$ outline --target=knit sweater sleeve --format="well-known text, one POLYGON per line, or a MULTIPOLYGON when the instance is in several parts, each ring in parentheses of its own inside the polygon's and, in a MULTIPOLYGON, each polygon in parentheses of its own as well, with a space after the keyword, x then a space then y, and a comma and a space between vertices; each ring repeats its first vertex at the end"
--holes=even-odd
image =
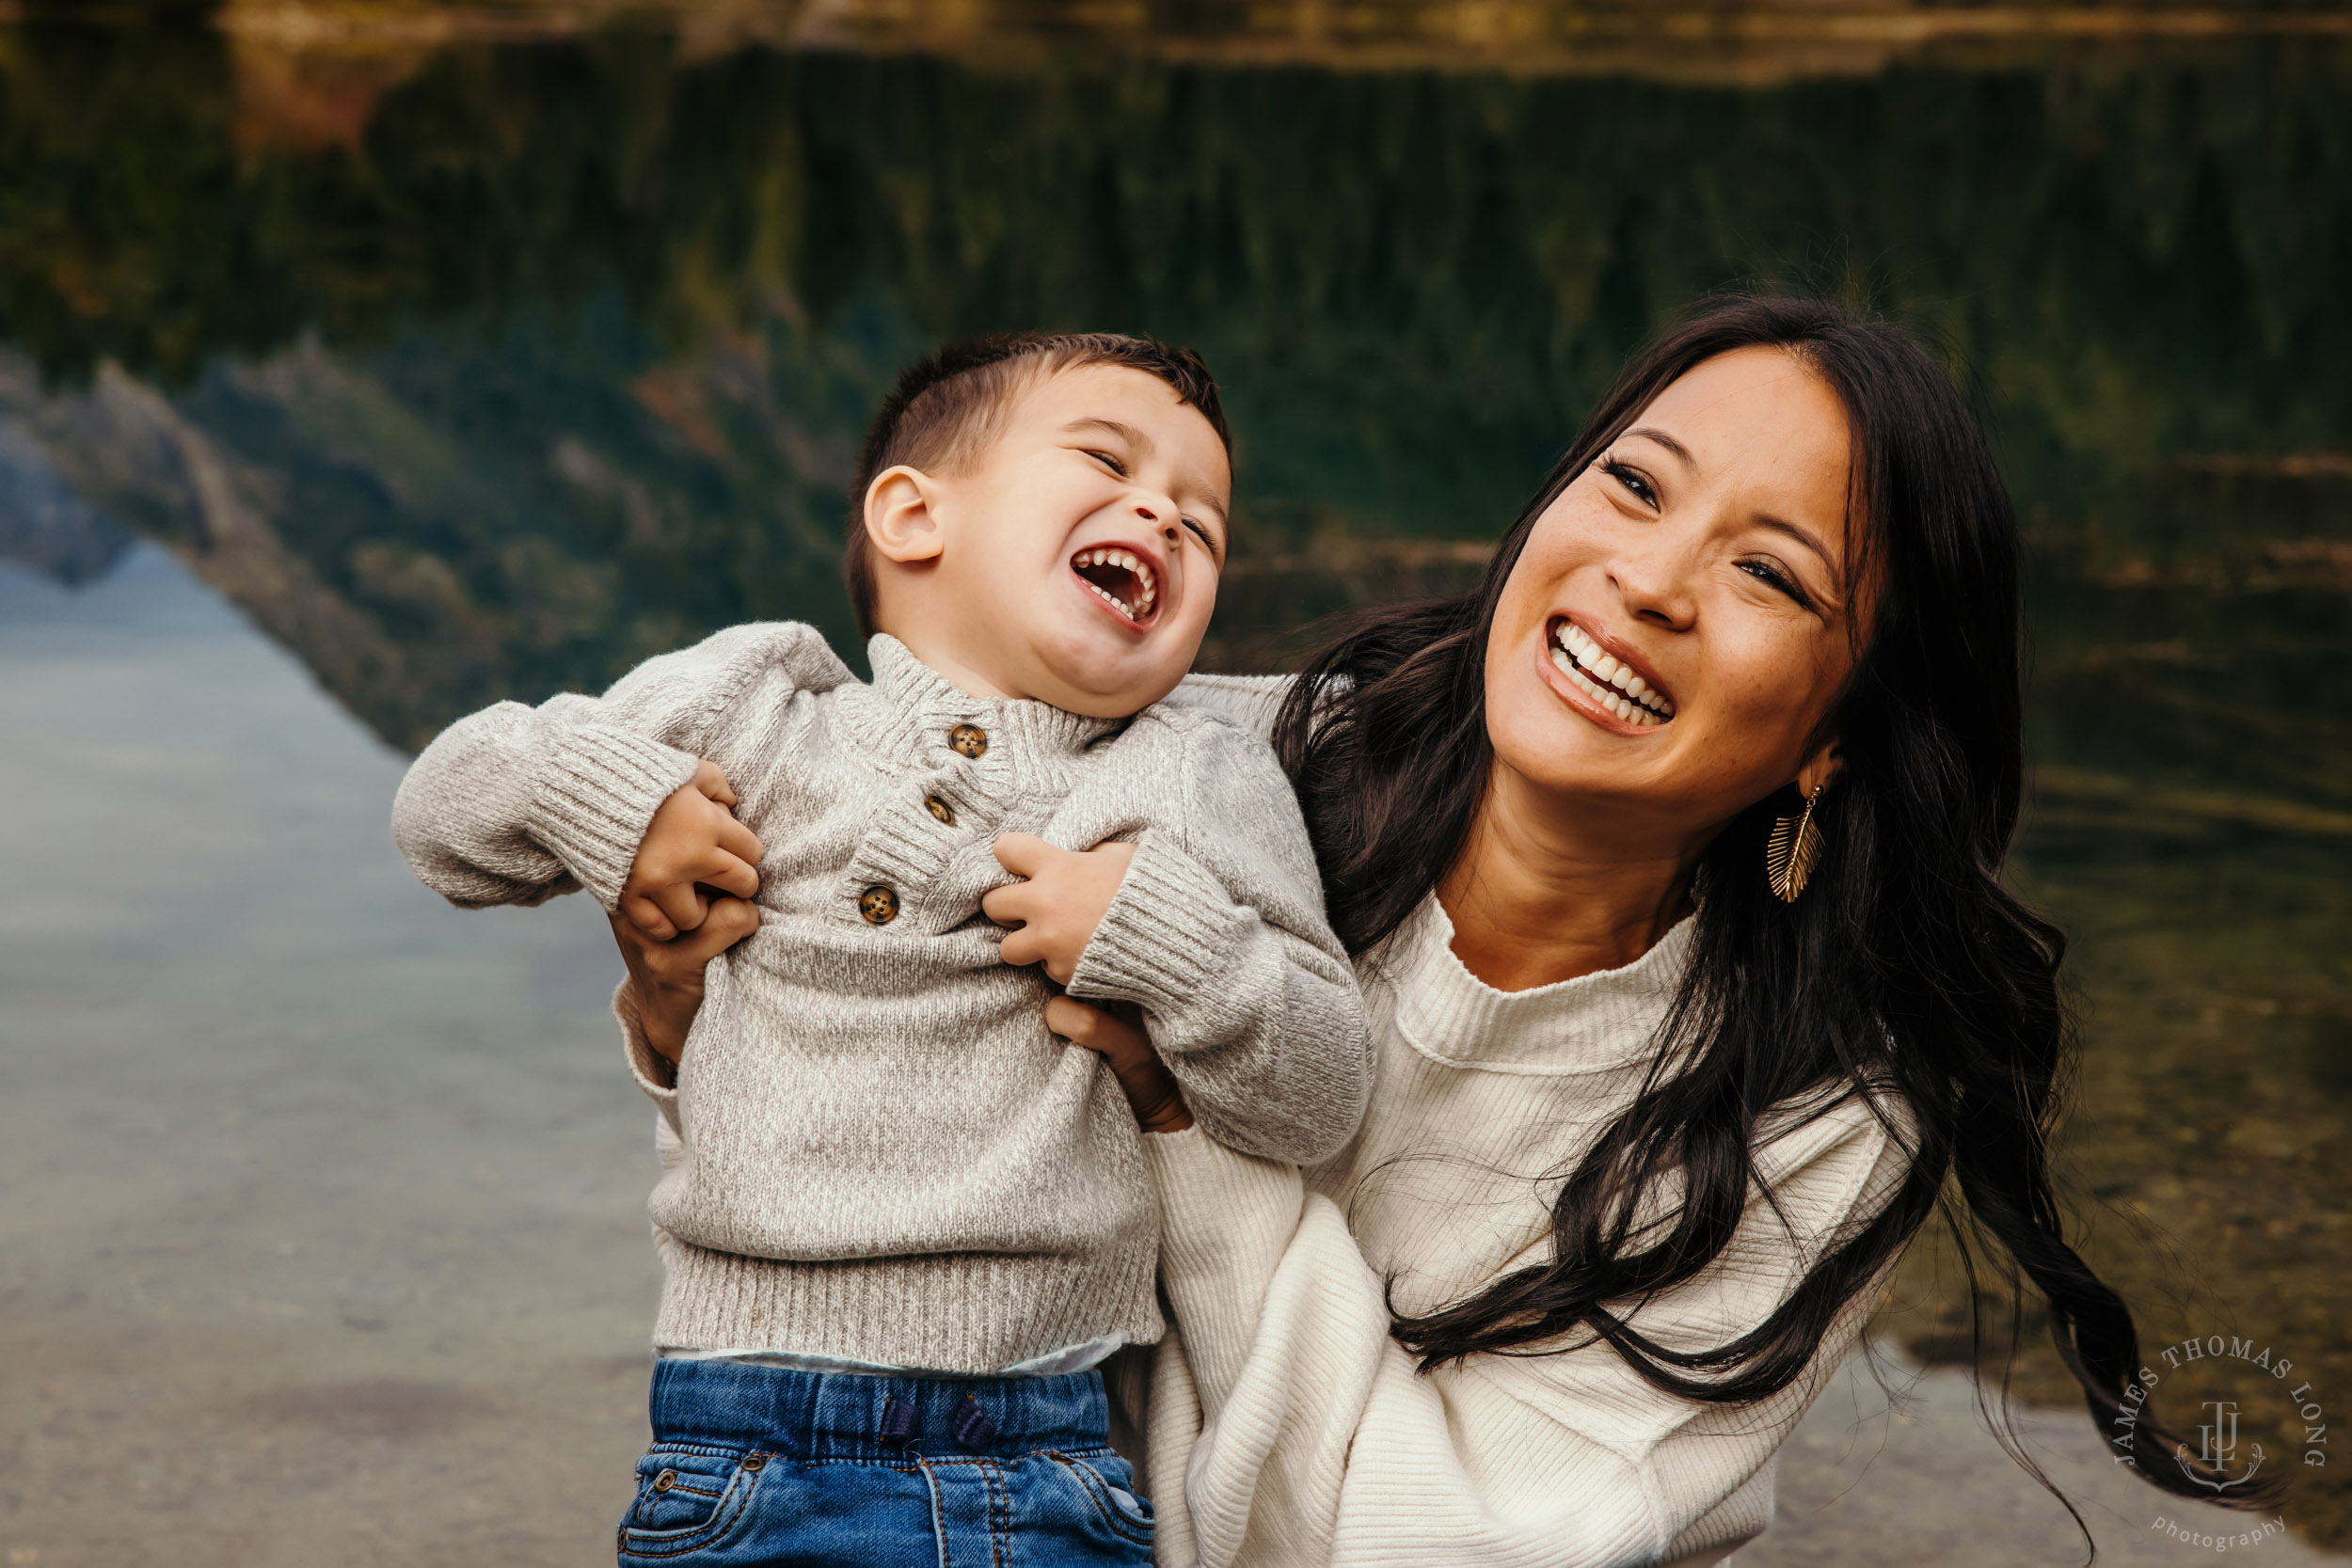
MULTIPOLYGON (((1859 1336, 1874 1290, 1851 1304, 1799 1382, 1759 1405, 1708 1406, 1652 1389, 1604 1345, 1574 1345, 1545 1355, 1480 1355, 1425 1375, 1391 1335, 1383 1282, 1366 1262, 1338 1206, 1305 1188, 1297 1170, 1241 1155, 1190 1132, 1146 1138, 1163 1203, 1163 1276, 1176 1317, 1153 1396, 1152 1450, 1166 1563, 1414 1565, 1441 1561, 1468 1568, 1567 1568, 1644 1560, 1713 1562, 1760 1528, 1770 1512, 1770 1458, 1859 1336)), ((1857 1101, 1819 1119, 1759 1156, 1772 1201, 1757 1191, 1728 1250, 1703 1275, 1635 1314, 1636 1326, 1671 1346, 1706 1346, 1763 1321, 1825 1242, 1886 1203, 1907 1168, 1907 1155, 1857 1101)), ((1537 1259, 1511 1259, 1498 1274, 1537 1259)))
POLYGON ((421 879, 457 905, 533 904, 583 886, 608 910, 614 907, 647 826, 662 800, 691 779, 719 719, 760 676, 781 677, 785 685, 823 685, 847 674, 814 628, 792 623, 731 627, 687 650, 648 659, 598 698, 564 692, 535 707, 503 702, 453 723, 415 761, 402 784, 393 809, 394 840, 421 879))
POLYGON ((1270 738, 1273 723, 1295 678, 1290 675, 1248 675, 1216 673, 1187 674, 1167 700, 1171 705, 1200 708, 1221 715, 1262 738, 1270 738))
POLYGON ((1176 824, 1145 831, 1121 885, 1082 955, 1067 989, 1074 996, 1132 1002, 1143 1007, 1152 1042, 1181 1085, 1195 1119, 1217 1140, 1248 1153, 1312 1164, 1337 1150, 1359 1124, 1370 1090, 1372 1044, 1361 998, 1347 956, 1324 916, 1319 875, 1296 799, 1267 745, 1232 723, 1201 716, 1185 725, 1176 824))

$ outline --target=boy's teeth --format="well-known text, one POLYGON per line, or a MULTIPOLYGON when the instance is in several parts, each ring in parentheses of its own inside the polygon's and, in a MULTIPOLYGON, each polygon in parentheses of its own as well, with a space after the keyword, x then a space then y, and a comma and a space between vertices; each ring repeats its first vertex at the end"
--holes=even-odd
POLYGON ((1138 619, 1152 608, 1157 597, 1157 584, 1151 567, 1131 551, 1114 547, 1093 547, 1079 552, 1073 559, 1073 566, 1080 568, 1100 565, 1117 566, 1129 572, 1136 580, 1136 602, 1132 608, 1098 586, 1088 583, 1099 595, 1115 604, 1132 619, 1138 619))
POLYGON ((1090 582, 1087 582, 1086 586, 1106 603, 1131 620, 1138 618, 1136 612, 1131 610, 1116 596, 1090 582))

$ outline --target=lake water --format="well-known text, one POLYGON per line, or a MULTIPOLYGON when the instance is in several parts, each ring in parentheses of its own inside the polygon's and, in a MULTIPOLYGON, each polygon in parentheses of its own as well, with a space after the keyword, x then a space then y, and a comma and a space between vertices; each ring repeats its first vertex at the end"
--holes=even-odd
MULTIPOLYGON (((2338 1155, 2352 1101, 2352 52, 2317 31, 1868 42, 1817 25, 1697 46, 1636 37, 1333 35, 1234 22, 1093 30, 1040 8, 941 36, 759 24, 480 40, 428 25, 299 26, 230 5, 220 27, 0 29, 0 1060, 24 1090, 0 1103, 0 1542, 11 1563, 580 1562, 604 1547, 642 1438, 649 1131, 600 1009, 616 967, 592 909, 457 915, 413 884, 384 828, 405 752, 485 700, 599 685, 642 656, 752 615, 847 626, 832 569, 854 440, 898 364, 946 335, 1031 325, 1148 329, 1200 346, 1228 386, 1241 464, 1236 553, 1209 660, 1270 667, 1323 610, 1462 583, 1626 350, 1697 293, 1744 282, 1818 287, 1875 303, 1945 344, 1989 410, 2033 538, 2033 798, 2016 876, 2071 931, 2085 1051, 2066 1159, 2094 1259, 2143 1313, 2151 1343, 2220 1332, 2279 1346, 2330 1404, 2352 1399, 2352 1184, 2338 1155)), ((1972 1410, 1960 1288, 1924 1248, 1881 1322, 1887 1354, 1921 1377, 1905 1415, 1859 1376, 1826 1399, 1787 1452, 1780 1524, 1741 1562, 2078 1561, 2064 1513, 2001 1456, 1972 1410)), ((2046 1356, 2027 1347, 2026 1425, 2116 1561, 2192 1562, 2207 1551, 2149 1530, 2158 1499, 2112 1472, 2046 1356)), ((2352 1548, 2344 1466, 2303 1475, 2266 1561, 2352 1548)), ((2164 1388, 2178 1419, 2228 1390, 2189 1368, 2164 1388)))

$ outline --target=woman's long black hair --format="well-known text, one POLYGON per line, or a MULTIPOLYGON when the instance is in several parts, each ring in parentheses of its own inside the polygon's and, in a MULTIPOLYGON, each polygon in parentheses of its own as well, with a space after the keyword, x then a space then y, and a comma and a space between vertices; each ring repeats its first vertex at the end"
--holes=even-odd
POLYGON ((1833 716, 1846 767, 1816 813, 1827 847, 1801 898, 1785 905, 1768 890, 1764 852, 1773 818, 1797 808, 1793 789, 1756 802, 1713 839, 1696 866, 1694 953, 1644 1092, 1565 1175, 1553 1208, 1554 1257, 1391 1331, 1428 1368, 1480 1353, 1535 1354, 1598 1338, 1652 1386, 1695 1401, 1746 1402, 1776 1394, 1798 1378, 1842 1311, 1876 1284, 1943 1200, 1964 1260, 1971 1237, 2045 1301, 2055 1343, 2115 1452, 2164 1491, 2251 1507, 2276 1500, 2249 1485, 2216 1497, 2175 1463, 2176 1440, 2146 1413, 2133 1317, 2064 1239, 2049 1150, 2073 1040, 2057 977, 2064 939, 2004 888, 1998 877, 2019 815, 2022 776, 2019 549, 2014 512, 1976 419, 1937 361, 1897 329, 1819 301, 1756 298, 1723 303, 1656 343, 1629 367, 1500 544, 1481 588, 1462 597, 1367 611, 1311 658, 1279 719, 1275 739, 1307 810, 1335 927, 1353 953, 1375 948, 1405 922, 1462 852, 1489 778, 1483 681, 1488 627, 1535 520, 1668 385, 1705 360, 1745 346, 1772 345, 1801 357, 1843 402, 1851 441, 1850 578, 1867 581, 1876 609, 1833 716), (1629 1320, 1637 1304, 1698 1274, 1724 1249, 1751 1196, 1759 1118, 1776 1107, 1815 1115, 1854 1094, 1864 1096, 1916 1154, 1892 1203, 1835 1239, 1784 1304, 1754 1330, 1710 1351, 1677 1351, 1646 1338, 1629 1320), (1666 1224, 1636 1224, 1644 1198, 1678 1190, 1666 1224))

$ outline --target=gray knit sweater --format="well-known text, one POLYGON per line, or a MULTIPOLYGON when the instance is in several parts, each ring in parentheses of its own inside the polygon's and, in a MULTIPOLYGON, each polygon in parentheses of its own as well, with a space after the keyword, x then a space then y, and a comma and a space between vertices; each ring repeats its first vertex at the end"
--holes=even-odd
POLYGON ((674 1089, 657 1062, 634 1064, 676 1137, 675 1158, 649 1202, 668 1266, 655 1342, 674 1349, 787 1352, 980 1373, 1094 1338, 1156 1339, 1156 1206, 1132 1117, 1106 1069, 1044 1029, 1041 971, 1004 965, 980 895, 1009 880, 990 848, 1000 832, 1029 832, 1068 849, 1135 839, 1136 856, 1068 988, 1074 996, 1136 1002, 1201 1127, 1238 1150, 1309 1164, 1335 1151, 1355 1130, 1369 1093, 1369 1036, 1348 959, 1323 919, 1318 877, 1294 794, 1263 741, 1204 709, 1160 704, 1127 721, 1089 720, 1037 702, 969 698, 886 635, 872 640, 873 684, 858 683, 812 627, 743 626, 639 667, 599 699, 562 694, 537 708, 503 703, 453 724, 414 764, 394 804, 394 836, 420 878, 460 906, 534 902, 582 886, 612 909, 655 810, 707 757, 723 768, 741 799, 736 815, 762 839, 760 929, 713 964, 674 1089))

